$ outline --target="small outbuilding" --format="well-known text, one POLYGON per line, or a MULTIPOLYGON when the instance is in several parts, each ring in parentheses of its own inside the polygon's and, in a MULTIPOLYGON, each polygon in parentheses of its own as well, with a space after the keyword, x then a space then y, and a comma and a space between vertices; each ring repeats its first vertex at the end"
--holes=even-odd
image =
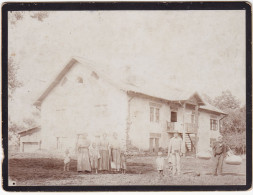
POLYGON ((20 152, 34 152, 41 149, 41 137, 40 135, 41 127, 35 127, 30 129, 22 131, 18 133, 20 137, 20 152))

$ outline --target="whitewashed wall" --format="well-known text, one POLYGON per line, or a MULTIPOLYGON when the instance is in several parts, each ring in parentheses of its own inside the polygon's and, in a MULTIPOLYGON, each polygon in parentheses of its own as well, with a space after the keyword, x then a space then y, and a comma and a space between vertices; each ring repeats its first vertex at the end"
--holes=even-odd
POLYGON ((200 111, 199 122, 199 138, 198 151, 201 152, 205 152, 209 150, 210 148, 210 139, 213 138, 218 139, 216 138, 220 135, 219 126, 218 124, 218 130, 216 131, 211 131, 210 124, 211 115, 212 115, 216 116, 218 121, 219 121, 220 118, 219 115, 210 114, 210 113, 203 110, 200 111))
POLYGON ((146 98, 138 97, 134 97, 130 102, 130 114, 131 124, 129 133, 129 137, 131 141, 131 144, 139 148, 139 149, 148 150, 149 148, 149 143, 150 133, 161 133, 161 137, 159 140, 159 146, 162 147, 166 147, 168 143, 168 133, 166 132, 167 128, 166 120, 167 121, 171 120, 170 119, 170 109, 169 105, 164 104, 159 101, 151 100, 146 98), (150 102, 159 104, 161 105, 160 110, 160 118, 159 123, 155 122, 150 122, 150 102))
POLYGON ((62 86, 61 82, 49 95, 44 101, 41 108, 42 114, 42 148, 50 149, 51 148, 55 149, 57 145, 56 137, 65 137, 64 140, 66 147, 62 149, 75 147, 77 135, 78 133, 87 132, 89 136, 89 139, 93 140, 96 134, 101 134, 105 132, 111 136, 113 132, 118 132, 118 136, 122 143, 122 147, 125 147, 126 126, 127 112, 127 97, 126 93, 117 89, 109 84, 101 78, 97 79, 93 76, 90 75, 93 73, 82 64, 76 64, 66 75, 67 80, 62 86), (77 83, 77 77, 83 77, 83 83, 77 83))

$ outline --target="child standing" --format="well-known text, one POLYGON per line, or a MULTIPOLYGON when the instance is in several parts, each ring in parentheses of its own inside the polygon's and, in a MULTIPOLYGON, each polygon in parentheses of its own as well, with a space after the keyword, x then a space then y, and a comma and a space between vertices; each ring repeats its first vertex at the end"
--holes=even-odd
POLYGON ((163 175, 164 165, 164 157, 162 157, 162 152, 158 152, 158 157, 156 159, 156 163, 158 172, 160 177, 164 176, 163 175))
POLYGON ((122 173, 122 174, 126 174, 126 153, 123 151, 121 151, 120 158, 120 166, 122 173))
POLYGON ((94 171, 95 168, 95 172, 97 175, 98 171, 98 162, 100 158, 99 148, 98 147, 96 143, 92 143, 92 144, 89 150, 90 154, 91 167, 94 171))
POLYGON ((70 160, 70 156, 69 151, 67 148, 65 152, 64 163, 64 171, 69 171, 70 160))

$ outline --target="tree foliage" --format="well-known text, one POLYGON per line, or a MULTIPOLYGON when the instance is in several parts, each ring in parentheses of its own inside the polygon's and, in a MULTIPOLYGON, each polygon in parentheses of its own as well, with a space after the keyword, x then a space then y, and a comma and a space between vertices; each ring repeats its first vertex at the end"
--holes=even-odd
MULTIPOLYGON (((18 145, 18 139, 19 141, 18 136, 19 137, 17 132, 30 128, 31 128, 38 125, 38 121, 36 120, 39 116, 38 112, 34 111, 30 117, 23 118, 23 121, 13 121, 9 115, 8 118, 8 139, 10 144, 18 145)), ((16 89, 22 86, 22 84, 17 78, 17 74, 19 67, 15 60, 13 56, 10 56, 8 60, 8 96, 10 99, 14 99, 14 95, 13 95, 16 89)), ((16 24, 24 19, 28 17, 30 17, 39 21, 42 22, 49 16, 49 12, 47 11, 28 12, 22 11, 10 11, 8 15, 8 19, 12 27, 15 27, 16 24)))
POLYGON ((13 57, 10 57, 8 60, 8 97, 11 98, 12 98, 13 92, 14 94, 15 89, 22 86, 22 83, 21 82, 17 80, 17 72, 19 68, 17 64, 14 61, 13 57))
POLYGON ((228 114, 221 122, 222 126, 221 129, 221 133, 224 137, 224 140, 230 148, 235 150, 238 153, 244 153, 246 149, 246 105, 240 107, 240 101, 234 96, 232 94, 229 90, 225 90, 227 91, 223 91, 221 95, 216 97, 212 100, 210 98, 209 103, 210 103, 228 114))
MULTIPOLYGON (((23 11, 11 11, 9 15, 8 16, 11 24, 14 25, 19 21, 21 21, 25 16, 25 12, 23 11)), ((36 12, 32 12, 30 15, 30 17, 36 19, 41 22, 45 20, 44 19, 48 17, 49 16, 49 12, 47 11, 40 11, 36 12)))
POLYGON ((44 19, 48 17, 48 12, 42 11, 38 12, 37 12, 29 16, 32 18, 38 19, 37 20, 42 22, 44 19))
POLYGON ((225 91, 223 91, 221 95, 216 97, 213 101, 213 105, 220 109, 224 111, 228 111, 232 109, 232 110, 240 108, 240 102, 236 97, 232 95, 231 91, 227 90, 225 91))

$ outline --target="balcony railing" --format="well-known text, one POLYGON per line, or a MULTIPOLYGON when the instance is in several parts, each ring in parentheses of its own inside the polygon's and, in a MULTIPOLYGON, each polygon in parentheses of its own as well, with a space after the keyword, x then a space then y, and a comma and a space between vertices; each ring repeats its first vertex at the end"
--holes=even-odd
POLYGON ((168 122, 167 120, 167 131, 175 131, 175 122, 168 122))
MULTIPOLYGON (((178 122, 168 122, 167 120, 167 131, 170 132, 177 132, 182 133, 183 131, 183 124, 181 124, 178 122)), ((192 123, 185 123, 184 126, 185 132, 188 133, 196 133, 197 131, 197 125, 192 123)))
POLYGON ((186 133, 196 133, 197 131, 197 125, 193 123, 185 123, 185 125, 184 125, 186 133))

